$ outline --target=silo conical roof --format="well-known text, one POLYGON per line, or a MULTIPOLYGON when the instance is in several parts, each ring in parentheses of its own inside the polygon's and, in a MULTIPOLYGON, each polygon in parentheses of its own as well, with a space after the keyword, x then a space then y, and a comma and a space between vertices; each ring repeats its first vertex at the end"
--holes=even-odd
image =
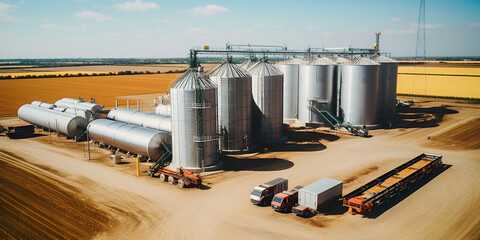
POLYGON ((352 65, 380 65, 380 64, 367 58, 360 57, 360 58, 355 59, 352 63, 352 65))
POLYGON ((236 77, 234 78, 241 77, 250 77, 249 73, 248 73, 244 70, 238 66, 232 63, 227 62, 223 62, 220 66, 216 68, 213 72, 208 75, 211 77, 216 77, 227 78, 236 77))
POLYGON ((239 67, 243 68, 244 70, 248 70, 248 68, 249 68, 256 64, 256 63, 251 61, 250 59, 246 59, 245 61, 240 64, 239 63, 239 67))
POLYGON ((172 86, 171 88, 178 89, 211 89, 216 88, 215 84, 211 82, 210 78, 208 76, 202 75, 195 69, 189 69, 189 70, 179 77, 172 86))
POLYGON ((292 58, 286 60, 278 63, 279 64, 287 64, 298 65, 302 65, 306 63, 307 62, 302 59, 296 57, 292 57, 292 58))
POLYGON ((336 57, 334 61, 338 64, 351 64, 351 61, 345 58, 341 57, 336 57))
POLYGON ((255 75, 272 76, 283 75, 283 73, 276 68, 271 64, 267 62, 263 61, 259 62, 254 66, 248 69, 248 71, 251 75, 255 75))
POLYGON ((372 57, 372 60, 378 63, 398 63, 398 62, 390 58, 383 56, 379 55, 372 57))
POLYGON ((314 59, 311 63, 310 61, 310 65, 334 65, 338 64, 329 58, 323 57, 320 58, 318 58, 314 59))

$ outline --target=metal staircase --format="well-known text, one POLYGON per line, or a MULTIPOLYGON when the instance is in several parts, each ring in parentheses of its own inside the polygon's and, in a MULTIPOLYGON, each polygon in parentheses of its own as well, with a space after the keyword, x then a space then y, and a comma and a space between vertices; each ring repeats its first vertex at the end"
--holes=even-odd
POLYGON ((368 130, 365 128, 361 126, 356 126, 352 125, 349 123, 343 123, 327 110, 322 110, 318 109, 316 105, 311 101, 310 100, 309 105, 311 110, 320 114, 331 127, 334 128, 339 131, 345 131, 350 133, 355 136, 368 137, 368 130))
POLYGON ((170 145, 166 143, 162 143, 162 146, 165 151, 163 155, 158 159, 152 167, 151 167, 149 172, 150 176, 153 176, 158 170, 160 168, 167 167, 165 166, 169 165, 172 159, 172 154, 171 147, 170 145))

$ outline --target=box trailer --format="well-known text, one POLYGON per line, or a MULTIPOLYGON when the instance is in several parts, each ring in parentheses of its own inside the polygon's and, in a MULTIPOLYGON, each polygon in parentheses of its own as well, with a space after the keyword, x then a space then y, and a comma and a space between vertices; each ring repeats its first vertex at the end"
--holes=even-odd
POLYGON ((293 207, 292 210, 296 215, 306 217, 310 216, 315 215, 322 205, 332 200, 341 198, 342 194, 343 182, 334 179, 324 178, 299 190, 298 195, 298 204, 293 207))

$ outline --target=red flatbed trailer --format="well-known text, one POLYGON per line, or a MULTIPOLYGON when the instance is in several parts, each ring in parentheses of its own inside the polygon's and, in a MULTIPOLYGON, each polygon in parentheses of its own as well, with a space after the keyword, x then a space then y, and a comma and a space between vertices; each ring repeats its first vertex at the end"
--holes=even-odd
POLYGON ((442 164, 442 156, 424 153, 390 171, 376 179, 364 185, 348 194, 343 197, 343 206, 348 207, 351 214, 363 214, 368 211, 372 211, 372 207, 380 205, 393 196, 404 190, 442 164))
POLYGON ((202 182, 201 178, 194 175, 188 171, 182 168, 179 169, 179 172, 177 172, 162 168, 157 168, 156 172, 152 172, 150 175, 153 177, 159 177, 161 181, 167 181, 171 184, 177 184, 179 187, 184 188, 182 187, 196 186, 200 185, 202 182))

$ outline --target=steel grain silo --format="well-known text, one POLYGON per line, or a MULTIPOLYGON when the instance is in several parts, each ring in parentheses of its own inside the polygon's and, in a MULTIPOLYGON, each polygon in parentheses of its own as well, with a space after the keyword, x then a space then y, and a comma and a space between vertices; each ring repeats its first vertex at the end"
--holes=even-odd
POLYGON ((398 62, 390 58, 384 56, 377 55, 372 60, 380 64, 379 80, 378 101, 378 117, 384 120, 388 120, 392 119, 395 114, 396 104, 397 94, 396 96, 397 86, 398 62))
POLYGON ((259 62, 255 62, 251 61, 248 57, 245 61, 238 65, 240 67, 244 69, 245 70, 247 70, 259 62))
POLYGON ((267 62, 261 61, 247 71, 252 75, 252 93, 254 101, 252 105, 253 109, 253 116, 252 120, 253 128, 253 133, 257 142, 262 143, 275 143, 287 140, 283 136, 282 130, 283 126, 283 73, 267 62))
POLYGON ((343 118, 344 122, 348 122, 354 125, 371 125, 376 124, 378 98, 379 64, 366 58, 358 58, 350 65, 343 65, 341 69, 341 87, 340 113, 343 118))
POLYGON ((241 151, 248 150, 249 139, 251 136, 251 116, 252 94, 252 79, 249 74, 235 64, 229 62, 225 62, 209 75, 210 79, 218 86, 218 101, 217 108, 219 132, 223 138, 220 142, 220 148, 224 151, 241 151))
POLYGON ((96 119, 89 123, 87 128, 90 139, 131 153, 147 157, 154 161, 158 160, 163 155, 164 151, 161 143, 171 143, 171 139, 170 134, 156 130, 146 128, 106 119, 96 119))
POLYGON ((307 123, 322 123, 323 119, 321 116, 312 106, 319 110, 327 110, 336 115, 336 83, 337 81, 336 63, 327 58, 317 58, 308 65, 300 66, 299 85, 299 121, 307 123))
POLYGON ((49 129, 53 131, 58 132, 66 136, 71 138, 82 135, 85 131, 88 123, 86 119, 81 117, 68 114, 39 107, 28 104, 26 104, 18 109, 18 117, 25 121, 44 128, 49 129))
POLYGON ((217 104, 216 96, 217 88, 210 80, 208 76, 203 76, 195 69, 190 69, 177 79, 170 89, 172 112, 172 139, 173 157, 172 164, 176 167, 181 167, 195 171, 200 171, 204 166, 206 170, 215 168, 217 165, 217 158, 218 144, 216 104, 217 104))
POLYGON ((288 60, 275 65, 284 75, 283 82, 283 120, 290 119, 298 119, 298 104, 299 82, 299 66, 305 64, 305 61, 301 59, 294 57, 288 60))
POLYGON ((109 111, 107 118, 113 120, 143 127, 161 131, 171 133, 172 129, 171 122, 171 117, 169 116, 162 115, 129 109, 123 108, 118 108, 118 107, 109 111))

